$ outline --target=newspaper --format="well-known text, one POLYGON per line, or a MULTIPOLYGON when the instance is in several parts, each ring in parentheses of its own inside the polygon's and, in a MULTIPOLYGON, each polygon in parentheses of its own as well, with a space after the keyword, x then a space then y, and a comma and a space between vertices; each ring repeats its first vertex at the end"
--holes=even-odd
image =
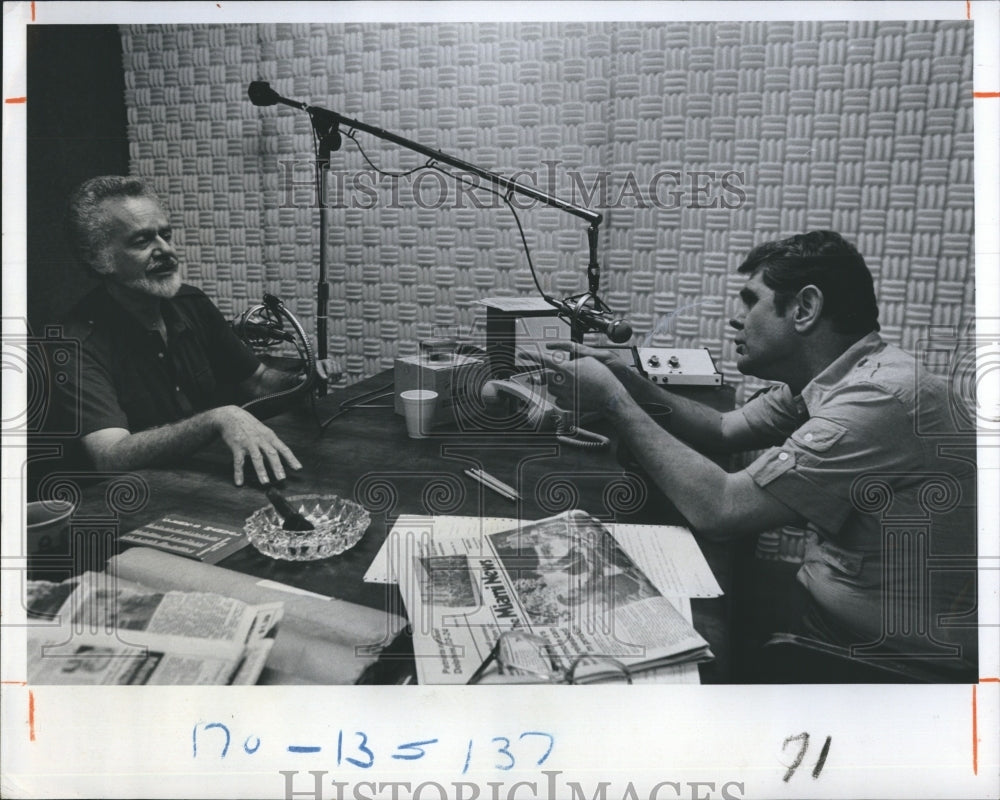
POLYGON ((108 571, 123 580, 134 581, 157 591, 211 592, 238 599, 253 606, 269 603, 281 603, 284 612, 262 681, 268 683, 342 685, 363 680, 366 672, 379 657, 382 650, 406 625, 404 618, 387 611, 316 594, 286 585, 149 548, 134 547, 108 560, 108 571))
MULTIPOLYGON (((689 528, 677 526, 614 523, 607 526, 613 537, 663 595, 673 598, 717 597, 724 594, 689 528)), ((397 583, 397 565, 407 559, 406 552, 415 550, 442 555, 481 554, 485 535, 516 527, 520 522, 515 518, 495 518, 491 517, 400 515, 363 577, 366 582, 383 583, 397 583)))
POLYGON ((712 657, 706 642, 616 542, 607 529, 583 511, 570 511, 555 517, 484 535, 475 552, 442 554, 419 549, 408 558, 413 569, 400 569, 397 578, 411 621, 418 679, 422 683, 466 683, 491 653, 501 633, 510 630, 528 631, 545 641, 544 651, 556 671, 567 671, 583 656, 617 662, 636 672, 682 663, 694 663, 712 657))
POLYGON ((89 572, 62 583, 29 581, 27 596, 29 616, 33 622, 28 632, 28 680, 34 684, 185 684, 248 684, 257 682, 272 645, 272 634, 283 612, 281 603, 253 605, 216 594, 200 592, 157 592, 107 574, 89 572))

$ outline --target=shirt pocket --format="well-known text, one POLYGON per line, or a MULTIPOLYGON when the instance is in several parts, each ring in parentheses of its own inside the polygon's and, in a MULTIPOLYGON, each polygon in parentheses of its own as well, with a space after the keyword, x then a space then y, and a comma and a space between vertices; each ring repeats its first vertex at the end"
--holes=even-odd
POLYGON ((843 585, 849 585, 856 590, 873 589, 882 586, 881 569, 881 562, 877 554, 860 552, 840 547, 828 541, 822 541, 806 547, 805 565, 813 572, 818 568, 824 570, 829 579, 843 585))
POLYGON ((790 438, 798 445, 807 450, 819 453, 827 451, 847 433, 847 428, 833 421, 821 418, 812 418, 793 432, 790 438))
POLYGON ((210 397, 214 394, 216 386, 214 375, 210 367, 206 364, 195 364, 190 374, 193 390, 201 397, 210 397))
POLYGON ((845 576, 855 577, 861 574, 864 564, 864 554, 852 552, 837 547, 827 542, 819 543, 816 553, 818 559, 837 572, 845 576))

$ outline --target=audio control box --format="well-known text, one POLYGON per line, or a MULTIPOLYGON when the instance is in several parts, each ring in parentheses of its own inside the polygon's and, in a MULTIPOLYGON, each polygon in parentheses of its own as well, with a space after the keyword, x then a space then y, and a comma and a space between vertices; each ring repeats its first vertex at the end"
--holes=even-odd
POLYGON ((639 372, 653 382, 662 385, 693 386, 722 386, 723 376, 718 370, 708 350, 703 348, 681 349, 646 347, 635 347, 634 351, 635 363, 639 372))
POLYGON ((456 406, 464 403, 468 407, 465 398, 472 393, 478 403, 478 388, 486 379, 483 359, 451 353, 439 354, 420 353, 420 355, 397 358, 394 363, 394 388, 395 394, 394 409, 396 414, 404 415, 404 406, 400 395, 403 391, 415 389, 431 390, 438 394, 432 426, 454 423, 456 406))

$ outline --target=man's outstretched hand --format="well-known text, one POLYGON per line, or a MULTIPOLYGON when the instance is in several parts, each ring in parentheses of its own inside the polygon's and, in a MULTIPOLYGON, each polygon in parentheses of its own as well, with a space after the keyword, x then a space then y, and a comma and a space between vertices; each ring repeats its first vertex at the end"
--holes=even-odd
POLYGON ((569 341, 560 340, 546 343, 546 348, 551 351, 558 351, 565 352, 570 359, 593 358, 605 365, 614 372, 617 366, 626 366, 612 351, 604 348, 596 348, 569 341))
POLYGON ((545 369, 547 378, 546 382, 548 390, 561 408, 575 409, 579 416, 593 411, 605 413, 618 395, 628 395, 619 379, 612 373, 606 354, 589 347, 561 342, 547 345, 552 352, 543 353, 538 359, 539 364, 545 369))
POLYGON ((222 406, 210 411, 213 425, 219 435, 232 452, 234 483, 240 487, 244 480, 244 467, 248 457, 261 484, 267 484, 273 481, 283 481, 286 476, 284 464, 296 470, 303 468, 293 453, 278 437, 274 432, 248 412, 236 406, 222 406))

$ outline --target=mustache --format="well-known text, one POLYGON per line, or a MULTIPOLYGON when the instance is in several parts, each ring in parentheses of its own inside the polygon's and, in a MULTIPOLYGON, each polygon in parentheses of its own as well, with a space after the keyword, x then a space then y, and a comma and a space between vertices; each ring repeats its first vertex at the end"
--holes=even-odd
POLYGON ((174 269, 179 268, 179 259, 174 256, 166 256, 152 260, 150 269, 146 272, 156 272, 163 271, 167 269, 174 269))

